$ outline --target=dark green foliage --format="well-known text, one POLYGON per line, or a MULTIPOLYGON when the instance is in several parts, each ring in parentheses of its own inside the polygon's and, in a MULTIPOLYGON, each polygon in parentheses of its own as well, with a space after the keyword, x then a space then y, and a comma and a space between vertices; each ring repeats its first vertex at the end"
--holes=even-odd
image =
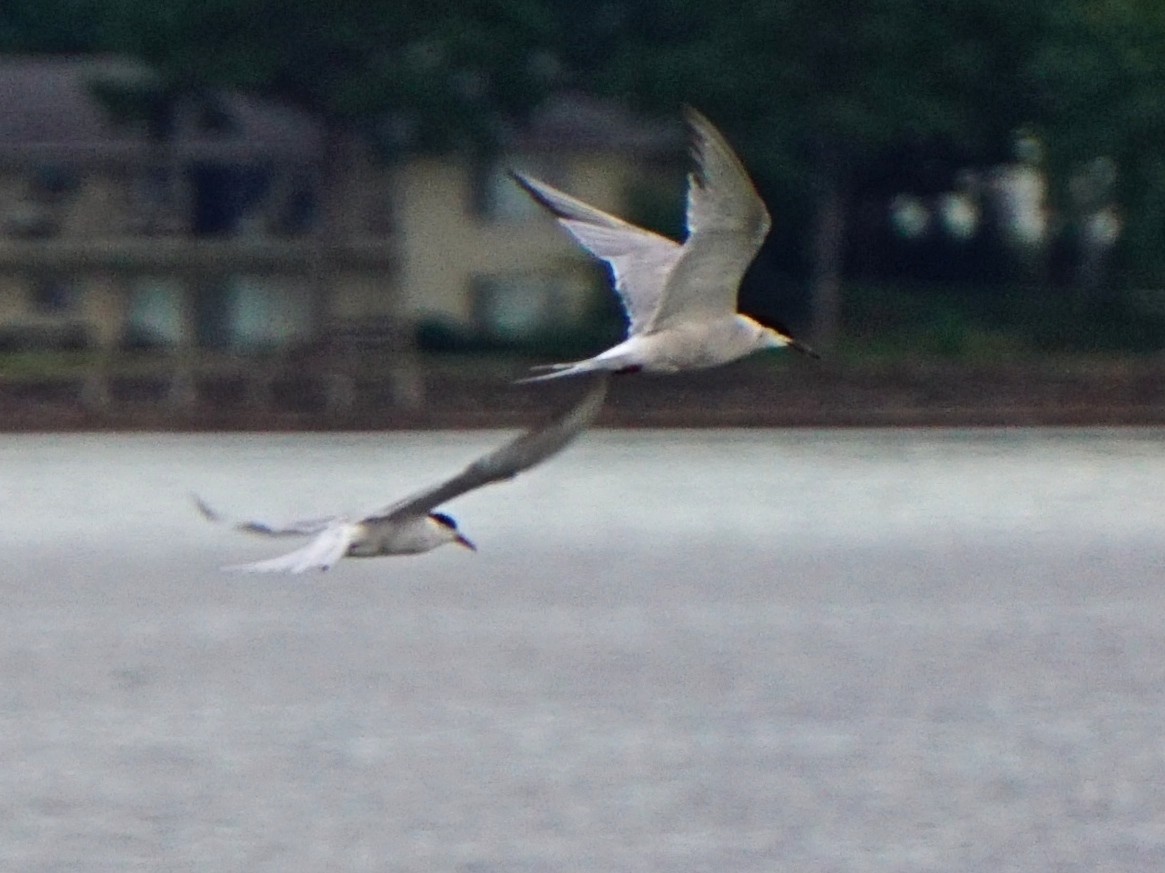
POLYGON ((0 51, 11 52, 51 53, 92 51, 98 44, 101 15, 100 0, 5 0, 0 6, 0 51))
MULTIPOLYGON (((742 0, 726 4, 692 0, 429 0, 178 0, 9 0, 0 7, 0 48, 27 51, 117 51, 147 60, 161 75, 162 119, 167 101, 225 85, 292 101, 336 125, 361 132, 392 156, 406 149, 489 149, 507 122, 521 117, 554 89, 572 88, 608 95, 662 118, 674 118, 683 102, 703 109, 739 149, 774 212, 775 230, 759 271, 804 277, 820 271, 820 259, 843 255, 814 247, 813 222, 826 191, 841 191, 853 222, 854 197, 879 187, 889 154, 943 167, 987 166, 1009 158, 1017 129, 1032 130, 1044 144, 1054 206, 1066 227, 1073 216, 1068 180, 1087 162, 1101 155, 1114 161, 1123 235, 1107 274, 1109 285, 1165 286, 1165 5, 1153 0, 742 0)), ((1139 310, 1110 310, 1120 295, 1108 293, 1037 322, 1069 322, 1040 343, 1054 346, 1061 336, 1079 344, 1122 335, 1136 345, 1151 346, 1157 333, 1153 322, 1141 330, 1139 310)), ((955 351, 984 318, 1007 321, 999 311, 942 318, 932 325, 939 347, 955 351)))
POLYGON ((995 364, 1032 359, 1050 353, 1154 352, 1165 346, 1165 310, 1156 311, 1144 302, 1123 294, 1079 305, 1059 290, 1023 285, 972 286, 922 285, 912 287, 863 285, 847 288, 844 323, 848 354, 859 359, 941 358, 976 363, 995 364))
POLYGON ((479 0, 473 3, 364 0, 297 0, 208 0, 196 3, 153 4, 142 0, 110 0, 105 6, 103 36, 104 47, 143 58, 175 89, 189 91, 208 86, 234 87, 286 100, 320 115, 372 131, 384 131, 379 119, 391 113, 395 129, 408 128, 407 145, 435 148, 489 144, 500 118, 527 112, 546 93, 547 77, 537 61, 540 38, 548 26, 542 5, 524 0, 479 0))

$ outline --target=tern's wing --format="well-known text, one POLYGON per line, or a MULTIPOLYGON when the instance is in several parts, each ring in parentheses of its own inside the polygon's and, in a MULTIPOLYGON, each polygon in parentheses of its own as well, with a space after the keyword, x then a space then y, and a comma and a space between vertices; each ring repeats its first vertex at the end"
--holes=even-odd
POLYGON ((581 245, 597 257, 607 262, 612 270, 615 290, 619 295, 629 320, 629 335, 641 332, 656 311, 665 282, 681 253, 679 244, 662 236, 631 224, 582 202, 540 181, 512 170, 513 179, 540 204, 550 211, 581 245))
POLYGON ((308 543, 292 552, 273 558, 256 562, 224 566, 222 570, 252 573, 300 573, 313 569, 326 571, 345 555, 358 528, 356 524, 345 522, 337 522, 323 529, 308 543))
POLYGON ((454 477, 410 496, 362 521, 365 525, 426 514, 436 507, 457 496, 490 483, 509 479, 560 451, 578 436, 596 417, 606 396, 609 374, 601 373, 583 397, 571 407, 542 427, 530 430, 475 461, 454 477))
POLYGON ((702 114, 688 107, 685 117, 692 133, 692 152, 696 167, 689 177, 687 220, 689 234, 676 267, 671 274, 659 308, 650 326, 653 330, 676 322, 708 315, 725 315, 735 311, 739 283, 770 229, 770 218, 744 167, 724 138, 702 114))
POLYGON ((191 497, 200 513, 209 521, 226 525, 234 529, 253 534, 272 537, 299 536, 311 536, 319 533, 337 520, 335 516, 299 520, 281 524, 273 524, 256 520, 237 521, 226 518, 210 506, 195 493, 191 497))

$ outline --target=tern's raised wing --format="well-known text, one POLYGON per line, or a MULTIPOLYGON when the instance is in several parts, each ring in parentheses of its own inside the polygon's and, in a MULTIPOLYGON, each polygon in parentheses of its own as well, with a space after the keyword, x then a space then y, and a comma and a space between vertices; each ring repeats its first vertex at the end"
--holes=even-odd
POLYGON ((512 170, 511 177, 540 204, 550 211, 583 247, 610 265, 615 287, 629 319, 629 336, 641 332, 655 313, 667 278, 681 253, 679 244, 658 234, 633 225, 570 196, 545 183, 512 170))
POLYGON ((454 477, 408 497, 374 515, 362 520, 365 525, 394 521, 425 514, 445 502, 464 493, 491 483, 510 479, 560 451, 577 437, 596 417, 606 396, 609 374, 596 374, 594 383, 578 402, 544 426, 530 430, 475 461, 454 477))
POLYGON ((692 133, 692 154, 696 167, 689 177, 687 220, 689 234, 656 313, 649 327, 654 329, 708 315, 726 315, 736 310, 739 283, 771 228, 769 215, 746 170, 725 139, 703 115, 694 109, 686 108, 686 119, 692 133))
POLYGON ((326 571, 345 555, 358 529, 358 525, 350 522, 335 522, 322 530, 308 543, 296 550, 274 558, 248 563, 226 566, 221 569, 228 571, 254 573, 289 573, 296 574, 315 569, 326 571))
POLYGON ((281 524, 276 524, 255 520, 236 521, 226 518, 210 506, 198 495, 192 493, 191 497, 200 513, 209 521, 219 524, 223 524, 243 532, 269 537, 310 536, 318 534, 337 520, 337 516, 331 516, 293 521, 281 524))

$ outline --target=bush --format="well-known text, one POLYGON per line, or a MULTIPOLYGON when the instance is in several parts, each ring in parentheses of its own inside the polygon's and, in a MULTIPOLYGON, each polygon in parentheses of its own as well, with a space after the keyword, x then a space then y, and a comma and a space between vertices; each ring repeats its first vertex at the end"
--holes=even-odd
POLYGON ((843 324, 844 343, 850 354, 858 357, 915 356, 962 360, 980 360, 1036 356, 1046 353, 1126 352, 1143 353, 1165 349, 1165 314, 1137 304, 1131 296, 1117 296, 1085 306, 1075 305, 1063 293, 1033 286, 864 286, 847 287, 844 295, 843 324))

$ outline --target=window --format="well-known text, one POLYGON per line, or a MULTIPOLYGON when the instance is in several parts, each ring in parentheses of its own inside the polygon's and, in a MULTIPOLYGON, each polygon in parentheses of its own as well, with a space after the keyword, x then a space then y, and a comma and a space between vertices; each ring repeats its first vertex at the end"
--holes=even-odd
POLYGON ((563 323, 566 318, 561 282, 557 276, 517 275, 478 277, 473 282, 473 317, 477 329, 486 336, 503 341, 521 341, 553 329, 563 323))
POLYGON ((81 186, 81 181, 77 172, 68 166, 53 164, 42 164, 34 167, 29 175, 28 182, 28 197, 38 203, 53 205, 65 202, 78 192, 81 186))
POLYGON ((75 284, 69 279, 61 277, 47 277, 34 280, 31 287, 31 307, 37 315, 49 316, 67 314, 74 309, 79 295, 75 284))

